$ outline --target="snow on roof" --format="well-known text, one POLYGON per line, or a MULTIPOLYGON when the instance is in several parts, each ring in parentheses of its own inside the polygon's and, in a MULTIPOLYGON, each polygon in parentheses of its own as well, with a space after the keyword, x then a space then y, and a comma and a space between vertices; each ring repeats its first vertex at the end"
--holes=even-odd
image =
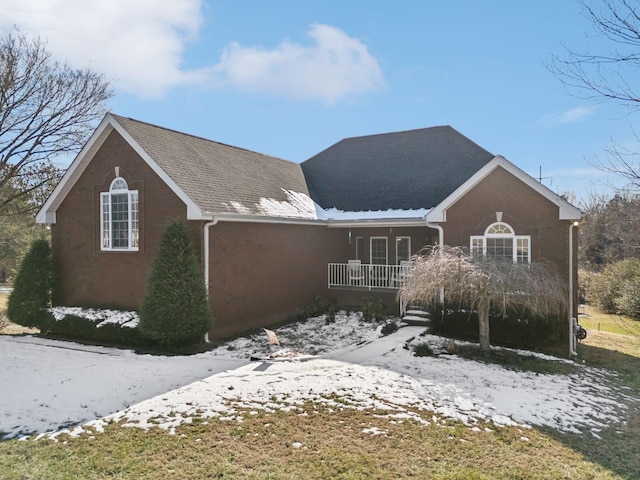
POLYGON ((340 221, 367 220, 380 220, 403 219, 423 219, 431 209, 410 209, 406 210, 400 209, 393 209, 373 211, 345 211, 334 208, 327 209, 323 209, 316 204, 317 215, 319 219, 340 221))

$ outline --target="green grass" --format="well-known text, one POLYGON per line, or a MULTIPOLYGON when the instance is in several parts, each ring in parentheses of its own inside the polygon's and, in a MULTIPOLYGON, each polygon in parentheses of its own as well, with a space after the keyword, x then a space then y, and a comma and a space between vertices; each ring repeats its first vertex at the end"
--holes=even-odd
POLYGON ((332 478, 359 479, 429 478, 434 479, 542 479, 557 478, 586 479, 590 478, 607 479, 621 478, 547 435, 538 431, 482 425, 479 432, 454 422, 423 425, 413 421, 395 422, 380 418, 372 411, 332 411, 313 405, 306 405, 307 416, 295 412, 247 415, 242 423, 214 420, 180 427, 174 436, 159 430, 148 431, 111 425, 104 433, 56 443, 51 441, 11 441, 0 444, 0 471, 3 479, 103 479, 227 478, 322 479, 332 478), (385 434, 373 435, 362 430, 376 426, 385 434))
MULTIPOLYGON (((5 479, 201 479, 207 478, 278 479, 368 479, 423 478, 436 479, 640 479, 640 459, 636 449, 640 442, 640 401, 630 402, 627 422, 593 434, 563 434, 551 429, 527 429, 484 424, 473 430, 457 422, 441 420, 425 425, 412 420, 391 420, 374 411, 340 410, 310 403, 290 412, 245 414, 243 422, 195 419, 193 424, 180 426, 174 436, 160 429, 148 430, 111 425, 102 433, 58 440, 0 441, 0 478, 5 479), (376 426, 384 434, 374 435, 363 431, 376 426)), ((588 320, 600 321, 601 332, 589 330, 588 338, 578 346, 579 362, 620 372, 617 378, 631 398, 640 399, 640 337, 605 330, 602 315, 593 311, 588 320)), ((432 418, 422 411, 421 418, 432 418)), ((571 371, 554 373, 572 375, 571 371)))
POLYGON ((585 315, 579 317, 579 323, 591 333, 596 332, 602 332, 634 336, 640 336, 640 320, 636 320, 623 315, 608 314, 600 311, 595 308, 589 306, 585 306, 585 315))

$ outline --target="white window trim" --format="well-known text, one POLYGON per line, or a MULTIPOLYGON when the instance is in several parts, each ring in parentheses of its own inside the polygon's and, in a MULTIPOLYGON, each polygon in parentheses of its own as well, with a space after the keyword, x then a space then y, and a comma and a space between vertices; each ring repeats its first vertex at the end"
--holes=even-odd
POLYGON ((513 232, 515 231, 510 225, 505 222, 496 222, 486 227, 484 235, 480 235, 470 236, 470 251, 473 256, 474 250, 474 240, 480 240, 482 243, 482 255, 486 257, 487 253, 487 239, 493 238, 512 239, 513 245, 512 252, 512 258, 514 263, 517 263, 518 259, 518 240, 526 240, 528 248, 527 247, 526 263, 531 263, 531 235, 515 235, 514 233, 508 234, 492 234, 488 233, 494 225, 501 224, 506 225, 513 232))
POLYGON ((133 246, 134 240, 133 218, 132 211, 132 198, 135 194, 137 198, 138 209, 137 214, 138 225, 137 230, 139 243, 139 196, 137 190, 129 190, 127 182, 121 177, 117 177, 112 181, 108 192, 101 192, 100 197, 100 247, 102 251, 139 251, 139 245, 133 246), (128 235, 127 247, 113 247, 113 235, 112 205, 111 198, 114 194, 127 194, 128 218, 128 223, 127 227, 128 235), (105 230, 105 210, 104 212, 105 199, 109 199, 108 223, 109 227, 108 238, 108 246, 104 246, 105 230), (119 181, 123 181, 128 189, 113 189, 114 185, 119 181))
POLYGON ((397 236, 396 239, 396 246, 395 244, 396 249, 395 256, 396 254, 395 260, 396 258, 396 264, 399 265, 400 263, 398 248, 399 244, 398 240, 405 239, 409 240, 408 241, 408 251, 409 257, 406 259, 402 259, 407 261, 411 260, 411 237, 409 236, 397 236))
POLYGON ((370 264, 373 264, 373 241, 376 240, 384 240, 385 246, 385 265, 388 265, 389 258, 388 253, 388 237, 384 236, 373 236, 375 237, 370 237, 370 264))

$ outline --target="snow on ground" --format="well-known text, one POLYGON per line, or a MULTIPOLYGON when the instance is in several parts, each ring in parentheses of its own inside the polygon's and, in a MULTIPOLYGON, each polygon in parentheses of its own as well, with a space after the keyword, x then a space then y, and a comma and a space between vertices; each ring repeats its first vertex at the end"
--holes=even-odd
POLYGON ((155 425, 172 431, 180 423, 189 423, 194 416, 241 420, 242 409, 258 410, 299 409, 309 399, 337 408, 375 408, 388 411, 390 418, 412 418, 423 423, 445 418, 463 421, 472 427, 479 421, 489 421, 499 425, 549 426, 565 432, 590 431, 595 435, 603 428, 624 420, 626 393, 616 388, 612 373, 571 362, 576 368, 573 374, 542 374, 516 370, 445 354, 417 358, 407 346, 427 341, 435 352, 444 352, 446 340, 435 336, 419 336, 425 329, 405 326, 389 336, 380 336, 380 325, 362 322, 359 314, 340 313, 333 324, 326 325, 323 317, 276 329, 281 346, 269 345, 265 334, 244 337, 221 345, 207 353, 185 357, 138 355, 131 351, 61 342, 30 336, 0 338, 0 357, 4 362, 4 371, 0 380, 0 431, 10 437, 32 432, 70 431, 77 434, 90 426, 98 431, 111 420, 141 427, 155 425))

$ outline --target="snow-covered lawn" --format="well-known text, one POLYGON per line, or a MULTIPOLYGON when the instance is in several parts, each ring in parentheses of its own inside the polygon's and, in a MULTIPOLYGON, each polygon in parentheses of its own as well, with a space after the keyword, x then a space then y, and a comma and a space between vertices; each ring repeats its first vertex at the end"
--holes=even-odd
MULTIPOLYGON (((49 340, 31 336, 0 336, 0 357, 3 363, 0 381, 0 431, 10 437, 32 432, 44 434, 67 429, 76 435, 87 424, 98 430, 113 419, 141 427, 158 425, 171 431, 177 424, 190 422, 194 416, 238 419, 243 410, 298 408, 307 400, 358 408, 373 407, 388 411, 390 418, 411 417, 424 423, 446 418, 461 420, 473 427, 479 421, 490 421, 500 425, 549 426, 565 432, 590 430, 595 435, 603 428, 624 420, 626 394, 618 387, 612 373, 572 363, 577 368, 574 374, 543 374, 516 370, 445 354, 445 340, 435 336, 420 336, 424 329, 417 327, 404 327, 389 336, 380 336, 380 325, 362 322, 359 315, 341 312, 333 324, 326 325, 322 317, 275 330, 282 346, 268 345, 266 334, 240 338, 206 353, 186 357, 139 355, 130 351, 49 340), (416 357, 408 346, 427 341, 440 356, 416 357)), ((550 361, 563 362, 567 360, 544 357, 550 361)))

